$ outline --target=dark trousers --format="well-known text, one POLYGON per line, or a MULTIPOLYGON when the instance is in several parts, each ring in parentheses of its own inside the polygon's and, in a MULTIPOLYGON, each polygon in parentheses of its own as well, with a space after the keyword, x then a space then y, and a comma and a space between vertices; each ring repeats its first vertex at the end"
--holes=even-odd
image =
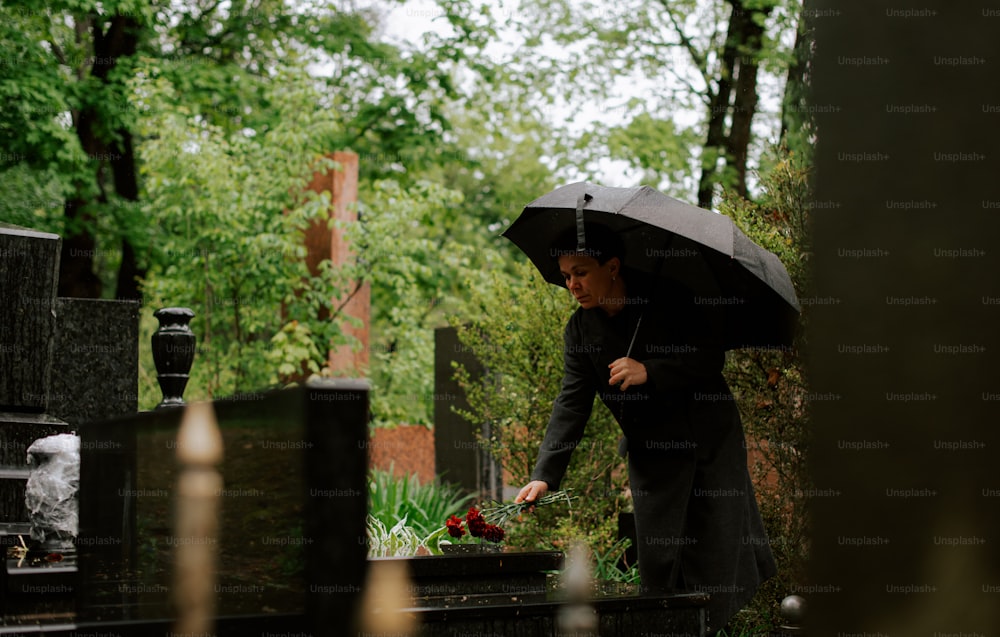
POLYGON ((708 620, 710 632, 719 629, 752 598, 760 583, 776 573, 776 568, 762 523, 748 470, 743 433, 737 412, 731 420, 698 430, 696 425, 690 435, 661 435, 640 440, 630 436, 628 441, 629 473, 636 520, 638 565, 644 590, 652 592, 671 591, 695 591, 709 593, 708 620))

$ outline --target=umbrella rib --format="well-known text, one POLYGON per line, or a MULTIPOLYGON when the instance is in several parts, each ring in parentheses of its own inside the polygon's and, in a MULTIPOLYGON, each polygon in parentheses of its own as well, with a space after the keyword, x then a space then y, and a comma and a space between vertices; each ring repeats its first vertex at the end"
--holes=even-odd
POLYGON ((644 187, 639 187, 636 191, 619 209, 615 211, 615 214, 619 214, 621 210, 625 209, 628 206, 644 192, 644 187))

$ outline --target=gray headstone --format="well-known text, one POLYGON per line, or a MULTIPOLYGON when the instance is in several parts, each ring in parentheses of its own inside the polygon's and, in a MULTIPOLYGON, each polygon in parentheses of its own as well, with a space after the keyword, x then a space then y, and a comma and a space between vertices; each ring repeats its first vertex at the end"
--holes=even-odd
POLYGON ((73 425, 93 420, 101 420, 137 412, 138 407, 138 360, 139 302, 67 298, 58 298, 55 303, 57 328, 50 387, 48 412, 73 425))
POLYGON ((53 305, 57 283, 59 255, 61 240, 57 235, 39 232, 4 223, 0 223, 0 361, 0 411, 26 411, 39 413, 45 411, 55 328, 53 305))

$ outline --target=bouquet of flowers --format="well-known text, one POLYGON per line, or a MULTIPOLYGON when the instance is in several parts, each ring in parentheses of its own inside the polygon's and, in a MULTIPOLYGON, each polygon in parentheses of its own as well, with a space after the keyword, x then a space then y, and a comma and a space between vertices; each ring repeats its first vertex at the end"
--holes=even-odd
POLYGON ((445 524, 448 535, 455 539, 460 539, 468 533, 471 537, 495 543, 499 543, 504 540, 506 533, 503 527, 509 519, 532 507, 546 505, 558 502, 565 502, 569 504, 573 498, 568 491, 556 491, 544 495, 540 498, 533 502, 509 503, 495 503, 482 509, 475 507, 470 507, 465 516, 464 520, 456 515, 449 516, 445 524))
MULTIPOLYGON (((491 542, 498 543, 504 539, 505 535, 504 529, 498 525, 487 523, 481 511, 475 507, 471 507, 466 514, 464 521, 468 528, 468 533, 473 537, 481 538, 491 542)), ((463 526, 463 520, 456 515, 451 515, 446 522, 447 531, 450 536, 457 539, 461 538, 466 534, 466 530, 463 526)))

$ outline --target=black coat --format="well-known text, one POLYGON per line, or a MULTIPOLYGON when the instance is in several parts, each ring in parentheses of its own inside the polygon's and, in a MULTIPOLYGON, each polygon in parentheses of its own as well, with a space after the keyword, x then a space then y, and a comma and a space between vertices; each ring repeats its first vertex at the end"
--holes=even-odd
POLYGON ((531 479, 546 481, 551 489, 558 489, 572 452, 582 438, 597 392, 616 418, 627 441, 630 483, 636 519, 639 567, 644 590, 695 590, 710 593, 709 629, 718 631, 753 595, 760 584, 777 571, 759 513, 747 467, 746 445, 737 406, 721 372, 725 354, 711 335, 718 332, 711 306, 701 306, 681 289, 631 280, 624 309, 611 318, 600 308, 576 310, 565 327, 564 377, 531 479), (630 357, 645 364, 648 382, 625 390, 609 385, 609 363, 625 355, 635 334, 630 357))

